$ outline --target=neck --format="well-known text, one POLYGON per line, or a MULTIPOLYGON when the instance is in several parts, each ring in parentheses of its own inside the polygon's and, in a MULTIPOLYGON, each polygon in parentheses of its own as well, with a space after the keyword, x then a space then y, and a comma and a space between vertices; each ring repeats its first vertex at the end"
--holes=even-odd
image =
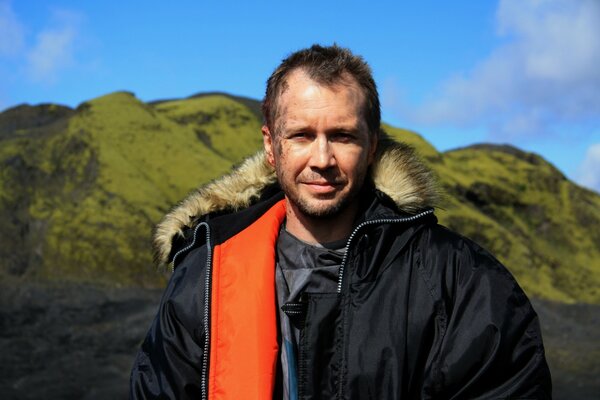
POLYGON ((333 242, 347 238, 352 231, 353 225, 358 209, 358 202, 349 205, 334 216, 326 217, 313 217, 305 215, 286 199, 286 230, 295 237, 305 242, 312 244, 333 242))

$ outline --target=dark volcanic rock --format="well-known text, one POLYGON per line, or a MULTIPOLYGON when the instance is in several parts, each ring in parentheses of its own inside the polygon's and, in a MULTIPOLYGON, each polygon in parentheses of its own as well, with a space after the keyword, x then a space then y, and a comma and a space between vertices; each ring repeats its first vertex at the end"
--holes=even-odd
POLYGON ((533 303, 541 322, 547 359, 551 370, 553 381, 553 399, 558 400, 576 399, 581 400, 593 400, 599 398, 600 390, 600 340, 600 306, 588 304, 565 304, 534 300, 533 303))
MULTIPOLYGON (((162 290, 135 289, 120 289, 82 285, 52 285, 37 283, 3 281, 0 285, 0 390, 3 399, 127 399, 129 374, 136 353, 155 314, 162 290)), ((596 399, 600 389, 600 342, 600 305, 568 305, 536 300, 534 304, 542 325, 547 356, 553 376, 555 400, 596 399)))
POLYGON ((126 399, 128 395, 128 377, 135 354, 156 311, 161 290, 103 288, 77 285, 51 286, 40 284, 20 283, 16 286, 2 284, 0 299, 0 352, 2 359, 0 366, 0 391, 3 399, 126 399))

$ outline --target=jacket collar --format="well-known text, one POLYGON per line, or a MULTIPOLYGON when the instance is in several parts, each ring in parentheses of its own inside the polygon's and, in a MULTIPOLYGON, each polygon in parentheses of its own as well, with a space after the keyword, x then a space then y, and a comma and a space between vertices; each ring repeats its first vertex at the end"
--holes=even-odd
MULTIPOLYGON (((189 195, 166 215, 156 227, 153 242, 155 261, 158 265, 167 265, 174 237, 183 235, 183 229, 192 226, 199 217, 210 213, 241 210, 248 207, 260 199, 264 189, 271 187, 276 181, 275 170, 267 163, 263 150, 246 160, 231 172, 218 179, 200 187, 189 195)), ((379 140, 376 158, 371 168, 370 177, 376 188, 387 195, 402 213, 413 214, 436 205, 439 199, 437 184, 430 169, 422 163, 412 147, 392 140, 383 132, 379 140)))

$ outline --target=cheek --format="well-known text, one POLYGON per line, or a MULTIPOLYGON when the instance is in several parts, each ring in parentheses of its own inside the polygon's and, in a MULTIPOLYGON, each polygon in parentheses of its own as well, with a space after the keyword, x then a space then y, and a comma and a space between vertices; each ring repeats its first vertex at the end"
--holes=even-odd
POLYGON ((360 175, 367 169, 370 163, 370 159, 369 155, 365 152, 359 151, 353 151, 349 152, 345 152, 338 160, 338 164, 340 165, 340 168, 344 170, 346 174, 355 176, 360 175))
POLYGON ((278 168, 285 169, 287 174, 293 173, 303 169, 306 164, 306 159, 308 153, 305 148, 300 147, 296 147, 280 143, 276 145, 276 161, 278 168))

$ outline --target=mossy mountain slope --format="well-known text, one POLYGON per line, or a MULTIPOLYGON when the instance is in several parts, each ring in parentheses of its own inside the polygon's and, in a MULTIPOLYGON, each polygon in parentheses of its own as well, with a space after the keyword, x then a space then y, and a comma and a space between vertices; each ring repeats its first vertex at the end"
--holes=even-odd
POLYGON ((439 214, 443 223, 483 244, 508 266, 522 286, 531 294, 539 297, 567 302, 582 301, 596 303, 600 301, 600 196, 571 182, 558 170, 540 156, 507 146, 479 145, 443 153, 442 163, 432 165, 441 178, 448 194, 447 209, 439 214))
POLYGON ((2 273, 30 277, 68 279, 120 284, 152 286, 162 284, 165 280, 152 267, 150 240, 152 229, 161 216, 199 182, 205 182, 228 171, 235 159, 240 159, 254 152, 262 140, 255 134, 259 122, 246 107, 225 96, 215 96, 184 102, 174 101, 152 106, 143 103, 129 93, 118 92, 82 104, 75 110, 65 110, 42 127, 32 119, 40 115, 47 121, 45 107, 20 106, 0 114, 0 125, 7 127, 0 138, 0 214, 4 223, 0 226, 0 269, 2 273))
MULTIPOLYGON (((250 99, 220 94, 202 94, 185 99, 142 103, 130 93, 118 92, 83 103, 75 110, 57 105, 21 106, 0 113, 0 215, 4 223, 0 227, 0 273, 15 276, 101 282, 110 284, 154 286, 164 284, 164 277, 152 267, 150 241, 152 229, 164 213, 198 185, 221 175, 261 146, 259 103, 250 99)), ((438 214, 442 223, 477 241, 490 250, 511 270, 530 295, 559 301, 600 303, 600 196, 571 183, 556 169, 540 157, 511 147, 484 145, 440 153, 417 133, 385 125, 388 134, 413 146, 438 175, 446 194, 445 206, 438 214)))

